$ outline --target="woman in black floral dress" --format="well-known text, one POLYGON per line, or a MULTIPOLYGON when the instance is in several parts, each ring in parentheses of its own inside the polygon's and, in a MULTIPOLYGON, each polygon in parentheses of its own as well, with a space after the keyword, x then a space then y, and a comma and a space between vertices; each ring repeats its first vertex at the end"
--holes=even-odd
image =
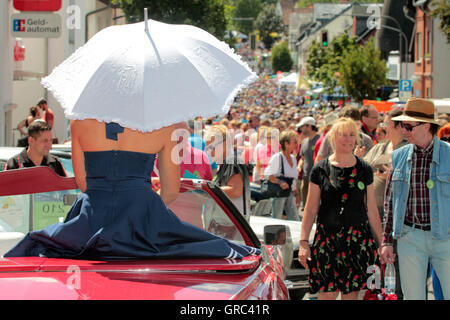
POLYGON ((365 289, 367 280, 371 276, 369 267, 379 264, 378 258, 377 243, 381 243, 382 231, 381 224, 376 205, 373 187, 373 172, 370 166, 361 159, 352 154, 358 137, 358 127, 352 119, 342 118, 335 123, 330 132, 330 141, 333 145, 335 152, 328 158, 321 161, 315 165, 311 173, 309 191, 303 218, 299 256, 299 260, 304 267, 310 270, 309 278, 310 294, 319 293, 319 299, 336 299, 338 293, 342 292, 342 299, 357 299, 360 290, 365 289), (316 217, 316 232, 311 249, 307 240, 316 217))

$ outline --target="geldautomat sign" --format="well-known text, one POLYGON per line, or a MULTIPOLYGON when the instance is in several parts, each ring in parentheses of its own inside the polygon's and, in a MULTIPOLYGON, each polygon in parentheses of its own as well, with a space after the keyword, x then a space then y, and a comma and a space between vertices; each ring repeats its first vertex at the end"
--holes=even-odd
POLYGON ((13 14, 11 17, 11 33, 13 37, 24 38, 56 38, 60 36, 61 32, 61 19, 60 15, 52 13, 21 13, 17 14, 13 14))

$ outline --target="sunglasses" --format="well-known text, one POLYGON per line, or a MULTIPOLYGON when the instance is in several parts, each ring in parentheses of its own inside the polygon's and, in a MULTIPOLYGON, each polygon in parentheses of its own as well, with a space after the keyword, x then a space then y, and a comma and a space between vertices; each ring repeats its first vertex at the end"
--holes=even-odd
POLYGON ((416 125, 413 125, 405 123, 402 122, 401 125, 402 128, 409 132, 411 132, 414 128, 424 124, 425 123, 420 123, 416 125))

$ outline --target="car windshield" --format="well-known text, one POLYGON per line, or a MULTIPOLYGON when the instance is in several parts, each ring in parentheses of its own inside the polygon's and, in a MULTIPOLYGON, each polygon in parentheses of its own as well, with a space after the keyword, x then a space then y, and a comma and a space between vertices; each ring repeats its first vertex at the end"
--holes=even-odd
POLYGON ((170 205, 170 209, 182 220, 224 238, 238 242, 244 243, 244 239, 234 223, 230 219, 220 206, 217 203, 207 192, 198 189, 181 192, 176 200, 170 205))
POLYGON ((58 157, 62 163, 68 177, 74 177, 73 167, 72 166, 72 160, 69 158, 58 157))

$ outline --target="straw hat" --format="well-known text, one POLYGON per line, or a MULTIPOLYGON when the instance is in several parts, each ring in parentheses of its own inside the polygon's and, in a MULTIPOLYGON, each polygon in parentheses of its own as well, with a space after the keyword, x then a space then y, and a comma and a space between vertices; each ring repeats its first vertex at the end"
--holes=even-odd
POLYGON ((407 102, 405 106, 403 111, 403 115, 398 116, 391 119, 393 121, 407 121, 424 122, 436 124, 440 124, 435 120, 435 108, 433 102, 429 100, 420 98, 410 98, 407 102))

